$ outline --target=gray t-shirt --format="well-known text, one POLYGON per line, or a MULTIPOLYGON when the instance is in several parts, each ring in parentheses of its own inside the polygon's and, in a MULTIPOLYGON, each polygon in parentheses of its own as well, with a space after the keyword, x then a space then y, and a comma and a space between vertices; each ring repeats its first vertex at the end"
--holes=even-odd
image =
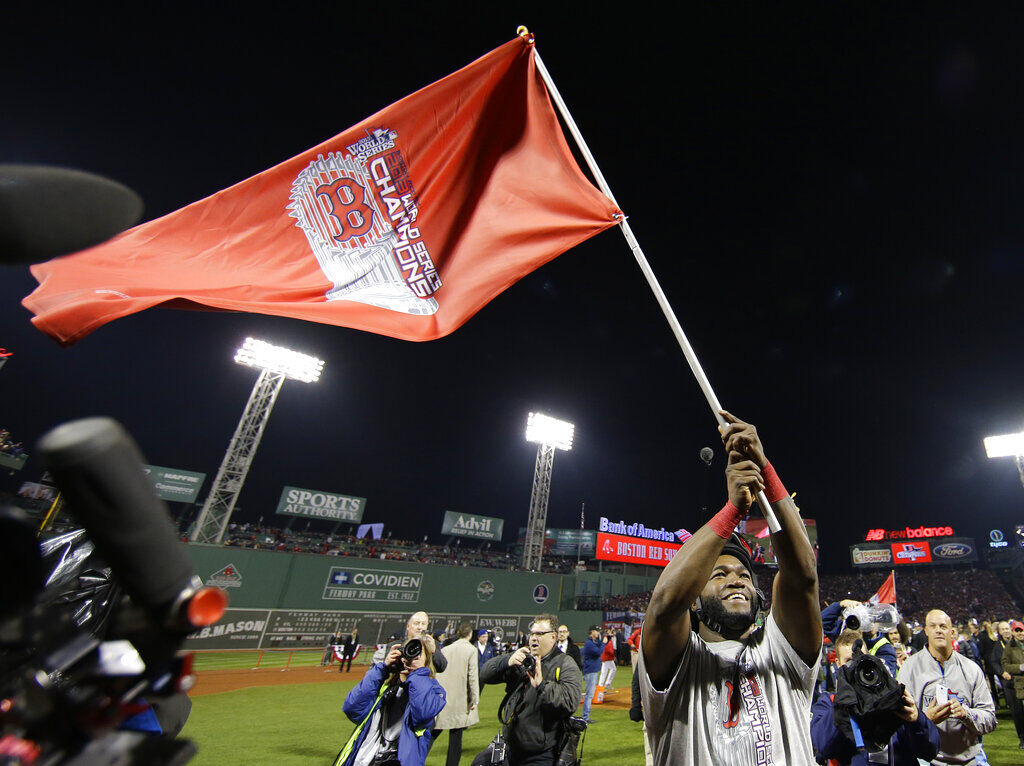
POLYGON ((647 730, 655 763, 702 766, 804 766, 814 763, 809 729, 812 692, 817 673, 817 660, 808 667, 792 649, 770 613, 763 628, 744 641, 707 642, 693 631, 667 690, 654 689, 647 674, 642 647, 638 667, 647 730))

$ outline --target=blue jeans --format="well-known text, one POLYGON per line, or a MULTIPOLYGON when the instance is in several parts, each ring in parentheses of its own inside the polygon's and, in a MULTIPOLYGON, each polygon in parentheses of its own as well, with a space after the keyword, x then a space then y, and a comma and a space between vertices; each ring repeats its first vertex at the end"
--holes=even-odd
POLYGON ((598 672, 588 673, 584 675, 584 684, 585 696, 582 707, 582 718, 590 720, 590 712, 593 699, 596 689, 599 676, 599 670, 598 672))

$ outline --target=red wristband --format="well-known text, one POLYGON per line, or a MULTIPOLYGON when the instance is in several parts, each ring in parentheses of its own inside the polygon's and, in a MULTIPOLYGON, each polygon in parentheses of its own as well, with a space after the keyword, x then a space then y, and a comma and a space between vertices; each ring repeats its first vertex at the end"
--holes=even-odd
POLYGON ((745 514, 734 506, 728 501, 725 506, 708 522, 708 526, 722 539, 728 539, 741 519, 745 514))
POLYGON ((779 501, 790 495, 778 476, 775 469, 769 461, 761 471, 761 474, 765 484, 765 493, 768 500, 772 503, 779 501))

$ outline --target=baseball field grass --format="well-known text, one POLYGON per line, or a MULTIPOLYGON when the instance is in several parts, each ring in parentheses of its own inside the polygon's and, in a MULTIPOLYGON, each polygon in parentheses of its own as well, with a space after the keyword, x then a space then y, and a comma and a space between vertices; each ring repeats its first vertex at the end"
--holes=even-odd
MULTIPOLYGON (((191 762, 197 766, 222 766, 226 764, 260 764, 291 765, 330 764, 354 728, 341 711, 342 700, 355 681, 342 679, 334 672, 323 674, 327 682, 291 684, 274 679, 275 684, 193 696, 193 709, 183 735, 198 743, 200 754, 191 762)), ((586 733, 583 755, 584 766, 644 766, 644 752, 640 725, 630 721, 618 698, 624 694, 622 702, 628 702, 631 677, 630 668, 619 668, 614 684, 619 691, 613 698, 615 706, 593 706, 594 723, 586 733)), ((484 749, 499 728, 496 711, 504 689, 491 685, 483 691, 480 707, 481 723, 464 732, 461 766, 468 766, 475 754, 484 749)), ((984 746, 991 766, 1007 766, 1024 763, 1008 712, 1002 708, 997 729, 985 737, 984 746)), ((245 660, 224 656, 215 660, 205 659, 197 665, 201 680, 204 669, 252 666, 251 656, 245 660)), ((427 760, 428 766, 444 766, 447 747, 447 734, 440 735, 427 760)), ((253 672, 279 675, 288 672, 273 667, 253 672)), ((291 666, 317 664, 320 658, 306 658, 291 666)))

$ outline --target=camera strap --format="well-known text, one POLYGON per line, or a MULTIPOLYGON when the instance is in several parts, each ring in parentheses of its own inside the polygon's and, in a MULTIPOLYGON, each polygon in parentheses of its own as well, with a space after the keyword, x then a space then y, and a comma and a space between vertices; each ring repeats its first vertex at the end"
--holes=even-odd
POLYGON ((859 726, 856 721, 856 719, 851 716, 849 720, 850 722, 852 732, 854 736, 854 743, 859 748, 865 747, 863 737, 859 726))

